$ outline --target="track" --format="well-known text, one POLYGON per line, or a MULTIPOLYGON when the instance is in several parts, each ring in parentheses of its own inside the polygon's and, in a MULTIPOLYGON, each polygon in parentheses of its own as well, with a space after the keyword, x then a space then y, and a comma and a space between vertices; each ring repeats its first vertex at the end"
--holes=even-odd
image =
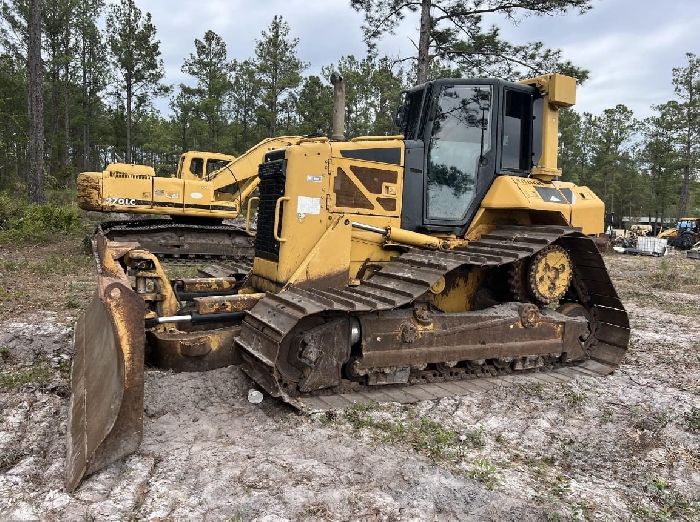
MULTIPOLYGON (((356 316, 372 312, 396 310, 412 303, 448 272, 458 269, 500 267, 528 257, 556 241, 568 251, 574 267, 573 287, 576 300, 586 308, 591 324, 591 334, 585 345, 587 359, 557 372, 570 371, 599 376, 609 374, 618 366, 625 354, 629 339, 629 320, 611 282, 600 254, 593 241, 573 228, 545 226, 507 226, 499 228, 463 249, 444 252, 431 252, 413 249, 389 262, 375 276, 359 285, 339 290, 303 289, 292 287, 285 291, 267 296, 254 307, 244 321, 237 342, 242 349, 244 362, 243 369, 269 392, 300 408, 315 408, 348 405, 354 402, 389 401, 413 402, 442 396, 463 394, 484 382, 482 377, 512 378, 508 369, 485 367, 478 371, 458 368, 446 370, 413 371, 408 382, 413 386, 400 385, 369 386, 343 379, 342 385, 317 393, 305 394, 294 388, 294 383, 286 382, 278 366, 280 353, 302 326, 317 318, 356 316)), ((554 364, 551 370, 564 364, 554 364)))
POLYGON ((239 259, 254 258, 253 238, 246 233, 245 229, 239 226, 219 224, 183 223, 169 219, 142 219, 126 221, 108 221, 98 225, 97 233, 102 232, 110 241, 129 242, 138 242, 143 248, 160 257, 166 258, 212 258, 225 257, 239 259))

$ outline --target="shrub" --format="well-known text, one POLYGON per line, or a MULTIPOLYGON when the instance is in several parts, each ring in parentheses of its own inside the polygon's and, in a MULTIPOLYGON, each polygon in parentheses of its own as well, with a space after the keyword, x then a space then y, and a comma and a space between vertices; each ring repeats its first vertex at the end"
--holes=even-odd
POLYGON ((12 197, 4 192, 0 192, 0 243, 35 241, 41 241, 58 234, 63 234, 73 231, 79 226, 80 218, 76 208, 68 205, 58 205, 51 203, 39 205, 28 203, 22 198, 12 197))

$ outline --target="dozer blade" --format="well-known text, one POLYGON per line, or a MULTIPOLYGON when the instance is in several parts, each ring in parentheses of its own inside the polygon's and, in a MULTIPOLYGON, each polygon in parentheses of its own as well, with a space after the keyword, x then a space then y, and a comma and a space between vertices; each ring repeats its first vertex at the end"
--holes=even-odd
POLYGON ((71 374, 72 395, 69 411, 67 438, 67 467, 65 485, 67 491, 74 492, 83 477, 138 449, 143 434, 143 398, 145 333, 144 314, 144 302, 132 289, 123 271, 114 261, 112 252, 108 249, 106 239, 97 238, 98 284, 95 296, 90 306, 77 320, 74 336, 74 356, 71 374))

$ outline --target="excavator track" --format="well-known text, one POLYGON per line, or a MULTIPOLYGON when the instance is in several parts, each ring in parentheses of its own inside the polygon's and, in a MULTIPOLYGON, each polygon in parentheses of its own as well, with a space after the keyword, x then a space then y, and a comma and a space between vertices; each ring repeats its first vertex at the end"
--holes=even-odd
POLYGON ((96 234, 101 233, 111 241, 126 242, 137 242, 145 249, 163 259, 200 259, 219 258, 252 259, 254 255, 253 238, 241 226, 221 224, 183 223, 169 219, 142 219, 138 220, 116 221, 104 222, 97 226, 96 234))
MULTIPOLYGON (((552 371, 544 374, 542 365, 523 379, 539 379, 551 382, 566 380, 575 375, 604 376, 614 371, 624 357, 630 336, 628 316, 613 287, 601 256, 594 242, 574 228, 550 226, 503 226, 460 249, 437 252, 412 249, 390 261, 369 280, 340 290, 291 287, 277 294, 269 294, 252 309, 241 325, 241 333, 236 341, 242 352, 243 369, 268 392, 300 409, 325 409, 372 401, 414 402, 487 389, 527 374, 528 370, 517 371, 491 364, 483 364, 478 368, 459 366, 448 360, 431 368, 413 369, 403 384, 368 385, 344 374, 341 383, 306 393, 299 384, 286 378, 284 357, 294 336, 331 318, 361 317, 380 312, 383 320, 408 309, 445 275, 454 270, 494 268, 518 262, 555 243, 565 248, 570 256, 574 274, 567 296, 568 300, 583 307, 589 326, 589 333, 585 342, 585 358, 575 361, 551 360, 543 367, 552 371)), ((516 307, 518 303, 505 303, 490 309, 496 315, 501 308, 516 307)), ((401 331, 401 335, 410 339, 411 332, 401 331)), ((333 345, 332 335, 323 346, 333 345)), ((469 325, 457 327, 468 331, 469 325)))

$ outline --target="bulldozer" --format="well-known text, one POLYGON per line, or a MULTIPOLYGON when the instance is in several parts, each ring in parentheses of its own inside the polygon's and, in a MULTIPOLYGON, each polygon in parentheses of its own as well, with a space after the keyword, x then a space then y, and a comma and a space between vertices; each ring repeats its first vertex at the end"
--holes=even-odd
POLYGON ((358 137, 345 142, 310 136, 265 153, 258 167, 258 218, 252 270, 234 277, 199 277, 169 280, 157 256, 133 242, 115 242, 98 233, 95 242, 98 276, 95 299, 76 323, 68 436, 66 490, 74 491, 83 477, 138 449, 143 432, 144 362, 175 371, 200 371, 232 364, 238 365, 263 391, 297 409, 329 409, 372 400, 409 402, 432 398, 430 385, 459 393, 458 381, 571 367, 587 375, 602 376, 613 372, 625 356, 630 336, 628 317, 593 240, 604 228, 604 204, 589 188, 557 180, 558 111, 575 103, 575 79, 559 74, 548 74, 517 83, 496 79, 437 79, 404 91, 396 104, 396 135, 358 137))
POLYGON ((121 163, 110 163, 103 172, 82 172, 77 179, 79 208, 90 211, 158 215, 166 217, 159 219, 138 219, 101 222, 96 231, 115 241, 127 242, 138 241, 143 248, 162 257, 228 257, 242 259, 253 257, 252 234, 240 226, 224 224, 222 220, 238 218, 247 199, 258 186, 257 167, 267 151, 286 146, 300 138, 295 136, 265 139, 238 157, 214 152, 189 151, 181 154, 175 175, 168 177, 158 177, 152 167, 121 163))

